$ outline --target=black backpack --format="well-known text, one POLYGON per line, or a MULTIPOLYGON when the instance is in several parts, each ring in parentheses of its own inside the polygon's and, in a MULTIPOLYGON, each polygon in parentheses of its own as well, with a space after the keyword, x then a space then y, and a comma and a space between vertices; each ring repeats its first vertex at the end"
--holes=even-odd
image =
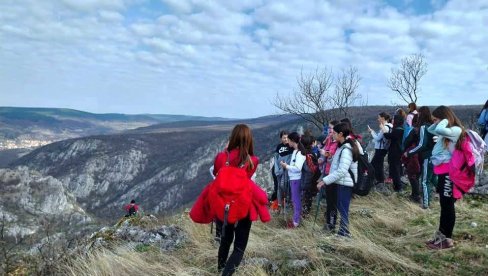
POLYGON ((128 213, 129 214, 127 215, 132 216, 136 214, 136 209, 134 205, 133 205, 129 208, 128 213))
POLYGON ((358 178, 356 182, 353 173, 350 169, 348 171, 353 181, 354 185, 353 189, 353 193, 360 196, 364 196, 368 195, 370 191, 374 184, 375 177, 374 176, 374 168, 371 163, 368 162, 368 154, 364 153, 359 155, 358 163, 357 170, 358 168, 357 174, 358 178))

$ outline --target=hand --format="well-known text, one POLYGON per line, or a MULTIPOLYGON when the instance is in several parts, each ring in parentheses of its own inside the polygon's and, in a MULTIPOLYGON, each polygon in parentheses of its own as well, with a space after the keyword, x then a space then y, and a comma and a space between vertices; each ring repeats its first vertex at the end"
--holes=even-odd
POLYGON ((371 132, 374 130, 372 129, 371 129, 369 125, 367 125, 368 131, 371 132))
POLYGON ((287 165, 284 161, 280 161, 280 164, 285 170, 287 165))
POLYGON ((320 190, 325 184, 323 180, 318 180, 317 184, 317 188, 320 190))
POLYGON ((406 151, 403 155, 405 156, 403 157, 408 157, 408 155, 406 151))

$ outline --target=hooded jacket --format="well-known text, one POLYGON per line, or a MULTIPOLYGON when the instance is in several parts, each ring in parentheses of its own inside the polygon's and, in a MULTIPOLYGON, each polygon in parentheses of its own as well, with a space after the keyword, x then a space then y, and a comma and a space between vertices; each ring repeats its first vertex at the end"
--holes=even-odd
MULTIPOLYGON (((353 187, 354 183, 349 172, 350 169, 353 173, 355 180, 357 180, 357 176, 358 162, 353 162, 352 148, 349 143, 345 143, 338 148, 333 158, 329 175, 323 178, 323 180, 326 185, 335 184, 351 187, 353 187)), ((363 154, 363 150, 361 146, 356 142, 359 148, 360 154, 363 154)))

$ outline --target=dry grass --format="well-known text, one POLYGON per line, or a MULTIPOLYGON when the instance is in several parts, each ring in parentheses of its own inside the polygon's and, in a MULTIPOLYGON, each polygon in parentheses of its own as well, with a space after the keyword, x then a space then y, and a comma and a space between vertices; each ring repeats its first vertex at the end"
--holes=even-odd
MULTIPOLYGON (((323 221, 323 207, 317 225, 313 226, 313 216, 305 220, 301 227, 292 230, 283 228, 283 216, 277 216, 268 224, 254 223, 244 259, 266 258, 277 265, 279 275, 486 275, 488 271, 488 207, 485 199, 474 200, 469 198, 457 203, 457 221, 454 237, 456 244, 455 248, 442 251, 431 251, 424 246, 424 241, 429 238, 437 227, 439 212, 438 203, 431 210, 425 210, 397 195, 387 197, 377 194, 366 197, 353 199, 350 214, 352 239, 342 239, 320 232, 323 221), (289 260, 308 260, 308 265, 300 268, 293 268, 288 265, 289 260), (470 227, 471 221, 476 221, 479 227, 470 227)), ((177 224, 187 232, 189 240, 183 248, 171 253, 161 253, 155 250, 139 252, 133 248, 119 247, 112 251, 100 251, 88 256, 78 258, 63 267, 65 273, 71 275, 216 275, 216 263, 217 247, 213 242, 209 226, 191 223, 186 213, 169 218, 169 222, 177 224)), ((253 264, 242 264, 236 275, 269 275, 269 269, 253 264)))

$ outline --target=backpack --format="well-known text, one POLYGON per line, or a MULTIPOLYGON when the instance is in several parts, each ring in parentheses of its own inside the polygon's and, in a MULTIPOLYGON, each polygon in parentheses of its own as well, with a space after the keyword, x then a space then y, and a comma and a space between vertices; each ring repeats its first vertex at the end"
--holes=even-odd
POLYGON ((132 216, 136 214, 136 209, 134 205, 133 205, 129 208, 128 213, 129 214, 127 215, 132 216))
MULTIPOLYGON (((374 169, 373 165, 369 161, 368 155, 365 151, 363 154, 359 154, 357 170, 357 174, 358 178, 356 182, 355 179, 354 174, 351 169, 347 169, 352 179, 353 183, 353 193, 360 196, 364 196, 368 195, 370 191, 374 184, 375 177, 374 176, 374 169)), ((339 161, 341 156, 342 152, 339 155, 339 161)))
POLYGON ((315 186, 316 188, 316 183, 317 181, 320 177, 321 173, 318 164, 317 158, 312 154, 307 154, 306 156, 306 160, 303 165, 302 167, 301 176, 301 189, 304 190, 309 190, 311 187, 313 191, 315 186))
MULTIPOLYGON (((389 146, 390 148, 391 140, 384 137, 383 136, 381 143, 383 145, 383 149, 388 150, 389 146)), ((391 133, 392 129, 392 126, 388 124, 387 124, 384 126, 388 128, 388 132, 386 133, 391 133)))
POLYGON ((248 178, 245 167, 242 163, 239 167, 234 167, 229 165, 229 152, 227 152, 227 160, 224 167, 220 168, 216 177, 210 185, 208 198, 211 198, 210 207, 210 212, 221 221, 223 221, 225 227, 228 223, 232 224, 248 216, 252 201, 252 180, 248 178))
POLYGON ((484 159, 484 155, 487 149, 487 145, 475 131, 467 130, 465 139, 461 150, 455 149, 449 163, 449 176, 456 186, 464 193, 468 192, 475 184, 475 178, 481 174, 483 170, 484 159), (470 163, 474 164, 474 171, 470 167, 470 163))
POLYGON ((374 184, 375 177, 374 176, 374 168, 370 162, 368 162, 368 155, 365 151, 364 153, 359 155, 357 170, 357 174, 358 178, 356 182, 353 173, 350 169, 348 171, 353 181, 354 185, 353 189, 353 193, 360 196, 364 196, 368 195, 370 191, 374 184))

